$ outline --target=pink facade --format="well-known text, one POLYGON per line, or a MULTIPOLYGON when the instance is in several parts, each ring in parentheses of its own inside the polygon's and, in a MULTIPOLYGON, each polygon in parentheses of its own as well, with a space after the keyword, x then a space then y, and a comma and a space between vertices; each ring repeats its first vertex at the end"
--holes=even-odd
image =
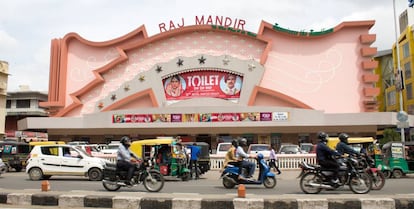
MULTIPOLYGON (((295 107, 318 110, 328 113, 355 113, 376 111, 376 104, 373 98, 380 92, 372 85, 379 78, 372 74, 372 70, 377 66, 376 62, 371 61, 371 57, 376 54, 376 49, 369 46, 375 41, 375 35, 369 33, 369 29, 374 25, 374 21, 343 22, 329 31, 317 34, 295 32, 262 22, 258 34, 248 34, 208 25, 187 26, 148 37, 144 26, 124 36, 104 42, 94 42, 86 40, 75 33, 69 33, 64 38, 52 40, 49 97, 49 101, 40 105, 50 108, 51 116, 62 117, 76 117, 101 111, 117 110, 121 105, 128 109, 143 107, 160 107, 163 102, 155 94, 159 94, 151 87, 133 93, 133 98, 117 98, 112 100, 117 105, 101 102, 106 98, 112 95, 126 83, 132 81, 141 75, 141 80, 147 80, 145 73, 161 63, 166 63, 179 57, 210 56, 230 56, 235 59, 257 61, 264 70, 257 84, 249 93, 249 101, 247 105, 295 107)), ((151 85, 162 85, 162 83, 155 83, 151 85)))

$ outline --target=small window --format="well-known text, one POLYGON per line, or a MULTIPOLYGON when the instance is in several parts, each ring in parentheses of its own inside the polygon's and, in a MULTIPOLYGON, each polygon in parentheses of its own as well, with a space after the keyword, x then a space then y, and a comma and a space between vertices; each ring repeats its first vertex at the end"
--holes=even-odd
POLYGON ((10 109, 11 107, 11 100, 7 100, 6 103, 6 108, 10 109))
POLYGON ((58 156, 58 151, 57 153, 58 148, 56 147, 41 147, 41 151, 43 155, 51 155, 58 156))
POLYGON ((30 100, 16 100, 16 108, 30 108, 30 100))

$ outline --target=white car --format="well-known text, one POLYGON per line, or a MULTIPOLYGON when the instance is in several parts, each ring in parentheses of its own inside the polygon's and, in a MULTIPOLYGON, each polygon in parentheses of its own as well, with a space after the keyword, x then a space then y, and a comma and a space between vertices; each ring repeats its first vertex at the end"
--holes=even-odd
POLYGON ((282 144, 280 147, 279 152, 277 153, 282 154, 300 154, 302 153, 300 147, 298 145, 294 144, 282 144))
POLYGON ((270 153, 270 145, 268 144, 250 144, 248 150, 247 154, 257 154, 262 153, 265 158, 269 157, 270 153))
POLYGON ((92 157, 82 150, 70 145, 37 145, 32 150, 27 161, 26 170, 31 180, 49 179, 52 175, 65 176, 86 176, 92 181, 100 181, 103 177, 103 170, 105 163, 110 161, 100 158, 92 157))
POLYGON ((219 143, 217 146, 216 155, 219 156, 225 156, 227 152, 230 148, 232 144, 229 142, 222 142, 224 143, 219 143))

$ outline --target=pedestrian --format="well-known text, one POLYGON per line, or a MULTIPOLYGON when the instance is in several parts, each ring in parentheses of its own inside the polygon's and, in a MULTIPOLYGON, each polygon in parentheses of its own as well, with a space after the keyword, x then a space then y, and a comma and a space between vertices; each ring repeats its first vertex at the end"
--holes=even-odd
MULTIPOLYGON (((192 147, 191 145, 190 148, 191 152, 190 163, 190 170, 194 169, 195 173, 195 178, 198 179, 200 174, 199 173, 198 164, 198 160, 200 156, 201 152, 200 147, 198 147, 196 143, 193 143, 192 147)), ((193 177, 193 172, 191 172, 191 176, 193 177)))
POLYGON ((280 169, 279 169, 277 164, 275 163, 278 162, 278 161, 274 148, 275 145, 273 143, 270 148, 269 162, 269 166, 270 168, 274 168, 274 170, 278 172, 278 175, 282 174, 281 173, 280 169))

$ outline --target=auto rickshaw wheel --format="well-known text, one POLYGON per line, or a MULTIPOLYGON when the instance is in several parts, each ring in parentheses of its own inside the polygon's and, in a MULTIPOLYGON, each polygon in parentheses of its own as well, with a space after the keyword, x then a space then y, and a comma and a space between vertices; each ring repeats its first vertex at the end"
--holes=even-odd
POLYGON ((393 173, 389 170, 386 170, 382 171, 382 172, 386 178, 391 178, 392 174, 393 173))
POLYGON ((401 178, 403 176, 403 172, 401 170, 397 169, 392 172, 392 176, 395 178, 401 178))
POLYGON ((183 173, 181 177, 182 181, 189 181, 191 178, 190 172, 186 172, 184 173, 183 173))

